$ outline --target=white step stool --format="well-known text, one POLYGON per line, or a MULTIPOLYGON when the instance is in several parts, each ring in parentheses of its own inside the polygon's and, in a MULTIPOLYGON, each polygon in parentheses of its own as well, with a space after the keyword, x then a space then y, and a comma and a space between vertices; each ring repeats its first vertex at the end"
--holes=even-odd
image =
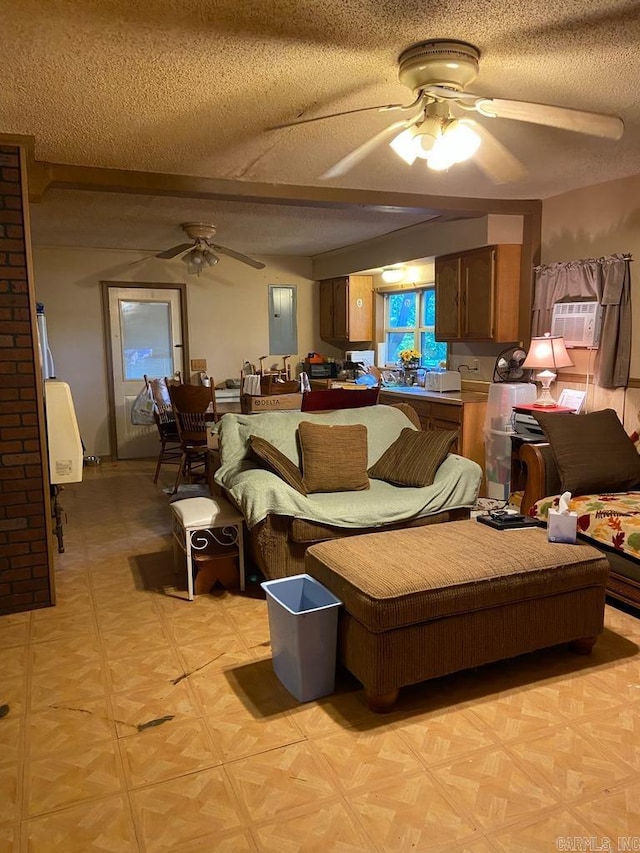
POLYGON ((170 504, 173 515, 173 537, 186 556, 188 591, 188 600, 193 600, 194 594, 193 551, 201 551, 212 543, 232 550, 223 550, 217 554, 211 555, 213 559, 220 557, 238 556, 239 564, 240 588, 244 592, 245 586, 244 549, 243 542, 243 515, 228 501, 222 497, 198 497, 175 501, 170 504))

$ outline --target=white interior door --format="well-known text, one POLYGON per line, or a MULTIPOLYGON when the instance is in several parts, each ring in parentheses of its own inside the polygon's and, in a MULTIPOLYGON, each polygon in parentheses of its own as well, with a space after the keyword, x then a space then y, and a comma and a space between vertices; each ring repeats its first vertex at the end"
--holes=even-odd
POLYGON ((144 386, 144 375, 151 377, 173 377, 177 371, 183 372, 182 326, 180 292, 172 288, 109 287, 109 318, 113 372, 112 381, 117 444, 115 451, 118 459, 127 459, 157 456, 159 446, 156 426, 136 426, 131 423, 131 408, 136 397, 144 386))

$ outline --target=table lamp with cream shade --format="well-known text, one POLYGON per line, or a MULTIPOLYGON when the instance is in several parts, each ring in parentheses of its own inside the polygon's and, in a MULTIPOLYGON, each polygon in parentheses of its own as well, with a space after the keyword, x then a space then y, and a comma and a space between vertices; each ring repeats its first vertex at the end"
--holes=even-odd
POLYGON ((532 369, 541 369, 541 372, 536 374, 536 379, 540 381, 542 386, 540 394, 534 405, 538 407, 554 407, 558 404, 551 395, 550 390, 551 383, 556 379, 556 369, 572 366, 573 363, 567 351, 563 337, 545 333, 544 337, 532 337, 527 355, 522 367, 532 369))

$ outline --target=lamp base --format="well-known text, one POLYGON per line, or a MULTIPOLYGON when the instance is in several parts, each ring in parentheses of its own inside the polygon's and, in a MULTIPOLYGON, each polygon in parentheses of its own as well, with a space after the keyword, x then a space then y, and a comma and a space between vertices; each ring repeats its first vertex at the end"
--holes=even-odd
POLYGON ((550 392, 550 385, 556 379, 556 374, 549 370, 546 370, 536 375, 536 379, 541 382, 542 387, 539 395, 533 405, 536 407, 545 408, 550 408, 557 407, 557 402, 552 396, 550 392))

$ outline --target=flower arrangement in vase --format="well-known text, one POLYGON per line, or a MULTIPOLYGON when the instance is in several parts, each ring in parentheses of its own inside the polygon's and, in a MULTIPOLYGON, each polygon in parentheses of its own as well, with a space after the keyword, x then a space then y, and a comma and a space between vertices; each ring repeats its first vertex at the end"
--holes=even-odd
POLYGON ((417 350, 409 348, 400 351, 398 355, 402 367, 406 369, 417 369, 420 365, 420 354, 417 350))

